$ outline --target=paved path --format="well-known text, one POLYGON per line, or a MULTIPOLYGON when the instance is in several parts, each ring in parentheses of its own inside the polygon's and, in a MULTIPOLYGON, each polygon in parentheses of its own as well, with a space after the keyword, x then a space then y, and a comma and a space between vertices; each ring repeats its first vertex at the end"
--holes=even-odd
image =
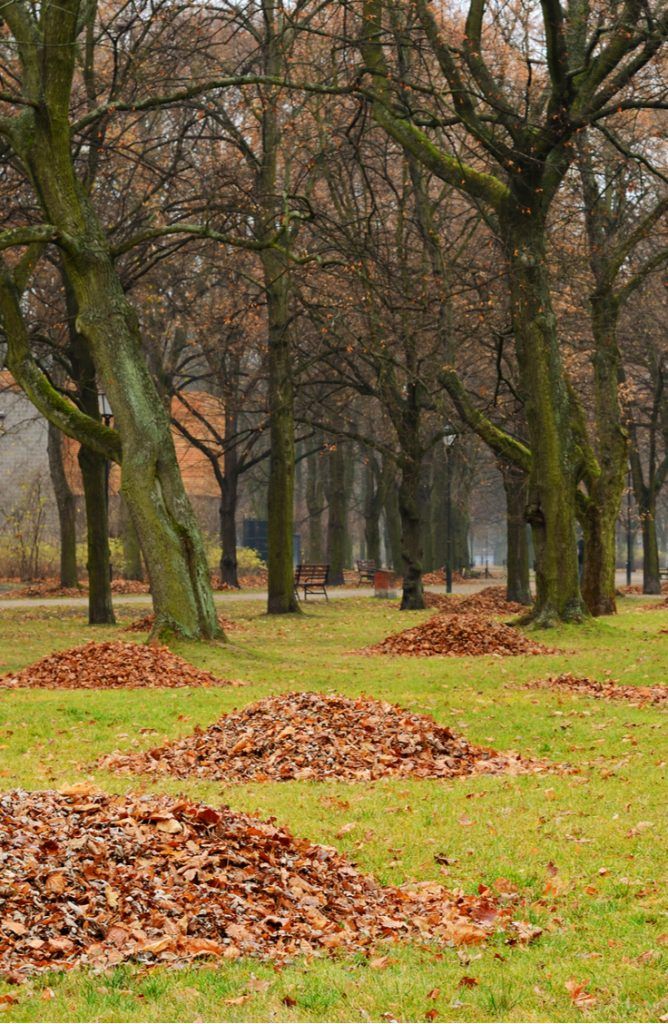
MULTIPOLYGON (((4 597, 0 594, 0 611, 4 608, 13 609, 42 606, 55 607, 86 608, 88 604, 88 596, 74 597, 57 597, 41 596, 17 598, 4 597)), ((222 604, 241 601, 267 601, 267 590, 250 590, 215 592, 214 597, 216 604, 222 604)), ((343 599, 373 596, 373 588, 328 588, 329 599, 343 599)), ((113 596, 113 601, 116 606, 133 605, 151 605, 150 594, 138 594, 124 595, 118 594, 113 596)), ((487 586, 502 583, 500 580, 477 580, 466 584, 454 583, 452 588, 455 593, 473 593, 487 586)), ((424 589, 436 593, 445 593, 444 585, 428 586, 424 589)), ((323 599, 319 598, 307 602, 308 605, 323 599)))
MULTIPOLYGON (((4 597, 0 593, 0 612, 3 608, 14 609, 41 606, 55 607, 86 608, 88 604, 88 596, 76 597, 52 597, 44 596, 16 598, 4 597)), ((243 590, 238 592, 231 591, 215 592, 214 597, 217 604, 222 604, 240 601, 267 601, 267 590, 243 590)), ((479 591, 490 585, 499 585, 504 583, 503 579, 498 577, 453 584, 453 592, 469 594, 479 591)), ((330 599, 341 599, 367 597, 373 596, 373 588, 329 588, 328 592, 330 599)), ((130 595, 114 595, 114 604, 118 606, 131 605, 150 606, 151 599, 149 594, 134 594, 130 595)), ((445 590, 444 585, 429 585, 424 589, 431 592, 443 594, 445 590)), ((616 580, 618 587, 626 583, 624 570, 617 570, 616 580)), ((637 571, 633 576, 634 583, 640 583, 643 575, 637 571)), ((630 595, 645 597, 647 595, 630 595)))

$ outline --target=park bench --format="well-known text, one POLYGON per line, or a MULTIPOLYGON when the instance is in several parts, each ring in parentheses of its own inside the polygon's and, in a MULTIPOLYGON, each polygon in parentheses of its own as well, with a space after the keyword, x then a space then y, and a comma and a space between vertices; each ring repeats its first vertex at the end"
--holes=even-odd
POLYGON ((668 567, 661 569, 660 567, 659 571, 659 578, 668 580, 668 567))
POLYGON ((373 584, 374 580, 374 577, 377 567, 375 560, 357 560, 356 565, 358 576, 358 584, 369 583, 373 584))
POLYGON ((322 593, 328 601, 326 588, 328 580, 329 568, 329 564, 299 564, 296 568, 294 579, 294 590, 299 600, 299 589, 303 591, 304 600, 307 600, 309 593, 322 593))

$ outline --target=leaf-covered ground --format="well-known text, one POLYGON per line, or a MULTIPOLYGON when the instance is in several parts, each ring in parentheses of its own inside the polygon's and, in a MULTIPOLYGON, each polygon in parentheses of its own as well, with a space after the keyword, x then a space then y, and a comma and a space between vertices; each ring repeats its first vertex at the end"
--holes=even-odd
MULTIPOLYGON (((385 885, 431 879, 473 895, 481 882, 500 892, 515 887, 527 902, 546 905, 534 915, 544 934, 530 946, 508 944, 506 935, 476 950, 438 950, 426 943, 377 948, 371 956, 341 952, 330 960, 298 961, 279 970, 253 959, 193 966, 182 971, 125 965, 99 975, 81 970, 44 976, 18 987, 0 983, 0 1017, 9 1020, 475 1020, 656 1020, 668 1014, 665 807, 667 750, 665 709, 603 701, 561 691, 525 689, 529 681, 565 672, 602 680, 610 673, 623 686, 664 684, 668 676, 668 612, 639 612, 639 599, 627 599, 618 618, 560 630, 540 639, 569 653, 541 656, 406 659, 348 654, 427 618, 430 613, 401 613, 387 604, 371 599, 309 604, 305 615, 293 620, 265 618, 260 604, 225 604, 224 613, 247 626, 224 645, 175 644, 175 652, 218 676, 251 680, 246 689, 98 690, 21 690, 0 692, 0 780, 3 790, 60 788, 87 779, 92 761, 115 749, 148 749, 206 726, 232 707, 298 689, 370 695, 431 716, 477 743, 580 766, 579 775, 483 776, 441 780, 386 779, 375 782, 273 782, 228 786, 220 782, 143 778, 140 787, 274 817, 298 836, 336 847, 385 885)), ((27 613, 3 611, 0 617, 0 672, 15 671, 45 655, 92 639, 119 639, 135 608, 113 629, 87 628, 79 614, 33 608, 27 613)), ((92 780, 109 792, 129 792, 138 782, 100 771, 92 780)))

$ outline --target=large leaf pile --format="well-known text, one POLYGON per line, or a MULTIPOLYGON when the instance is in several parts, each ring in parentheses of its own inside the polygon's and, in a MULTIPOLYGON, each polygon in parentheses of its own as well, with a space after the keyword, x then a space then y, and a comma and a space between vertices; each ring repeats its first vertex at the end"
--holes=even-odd
POLYGON ((92 641, 84 645, 49 655, 20 671, 0 676, 0 688, 99 689, 158 687, 201 687, 244 685, 241 681, 219 679, 208 672, 195 667, 161 644, 139 644, 121 641, 98 642, 92 641))
POLYGON ((383 887, 358 871, 332 848, 311 844, 270 823, 230 811, 170 798, 105 796, 81 785, 65 793, 14 791, 0 796, 0 971, 18 981, 29 972, 83 964, 101 967, 133 958, 141 961, 175 963, 206 954, 232 959, 248 954, 280 961, 302 954, 366 947, 381 939, 418 938, 454 943, 480 943, 503 927, 512 933, 512 941, 528 941, 540 931, 523 922, 510 923, 518 911, 482 886, 477 897, 451 893, 436 884, 422 884, 413 890, 383 887))
POLYGON ((532 688, 544 688, 555 689, 602 699, 627 701, 637 706, 649 704, 657 706, 668 706, 668 685, 660 684, 649 686, 622 685, 611 679, 603 681, 599 681, 586 677, 577 677, 570 673, 566 673, 556 676, 552 676, 545 679, 534 681, 528 685, 532 688))
POLYGON ((448 655, 453 656, 492 655, 503 656, 525 654, 538 655, 558 652, 529 638, 514 628, 480 616, 461 614, 452 615, 440 614, 422 624, 390 636, 378 644, 365 648, 362 653, 422 656, 448 655))
POLYGON ((503 754, 470 744, 427 716, 411 713, 395 705, 368 698, 349 699, 339 695, 299 692, 264 699, 222 717, 213 725, 159 748, 144 752, 112 753, 100 761, 101 766, 118 771, 219 779, 226 781, 308 779, 374 779, 386 776, 451 777, 481 772, 488 773, 538 771, 545 766, 523 759, 514 752, 503 754))

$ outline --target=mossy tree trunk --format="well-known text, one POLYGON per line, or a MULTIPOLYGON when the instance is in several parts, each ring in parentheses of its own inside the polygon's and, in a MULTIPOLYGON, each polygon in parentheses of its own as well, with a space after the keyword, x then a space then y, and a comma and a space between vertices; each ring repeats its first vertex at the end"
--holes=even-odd
POLYGON ((501 472, 506 499, 507 569, 507 585, 506 594, 507 600, 531 606, 530 575, 526 511, 528 490, 527 483, 527 473, 510 463, 499 460, 498 464, 501 472))
POLYGON ((503 223, 509 266, 511 313, 532 456, 528 485, 527 517, 532 527, 536 557, 536 596, 532 617, 537 625, 548 626, 560 621, 581 621, 585 613, 580 592, 576 539, 576 488, 578 461, 573 435, 571 401, 562 366, 554 312, 552 307, 545 249, 545 226, 543 218, 536 212, 530 216, 535 197, 528 188, 526 198, 521 193, 508 204, 503 223))
POLYGON ((123 552, 124 575, 127 580, 144 581, 144 572, 140 544, 132 518, 123 500, 121 498, 120 509, 121 533, 123 552))
POLYGON ((59 522, 60 552, 60 567, 59 572, 60 586, 64 588, 76 587, 78 583, 77 572, 76 533, 76 510, 75 497, 68 482, 63 459, 62 435, 59 429, 49 422, 48 427, 47 449, 51 481, 54 491, 59 522))
MULTIPOLYGON (((43 4, 38 25, 24 6, 10 5, 3 13, 17 43, 23 70, 22 88, 27 104, 13 122, 10 143, 32 182, 45 220, 56 229, 64 271, 76 304, 76 329, 90 352, 109 399, 122 448, 122 493, 132 516, 147 565, 156 616, 156 632, 168 628, 190 637, 213 637, 219 633, 202 538, 179 472, 168 416, 143 358, 137 315, 127 299, 115 267, 105 231, 75 171, 70 130, 70 96, 77 54, 80 6, 78 0, 65 0, 58 4, 43 4)), ((85 444, 84 426, 77 420, 78 439, 85 444)), ((43 388, 55 409, 57 401, 43 388)))

